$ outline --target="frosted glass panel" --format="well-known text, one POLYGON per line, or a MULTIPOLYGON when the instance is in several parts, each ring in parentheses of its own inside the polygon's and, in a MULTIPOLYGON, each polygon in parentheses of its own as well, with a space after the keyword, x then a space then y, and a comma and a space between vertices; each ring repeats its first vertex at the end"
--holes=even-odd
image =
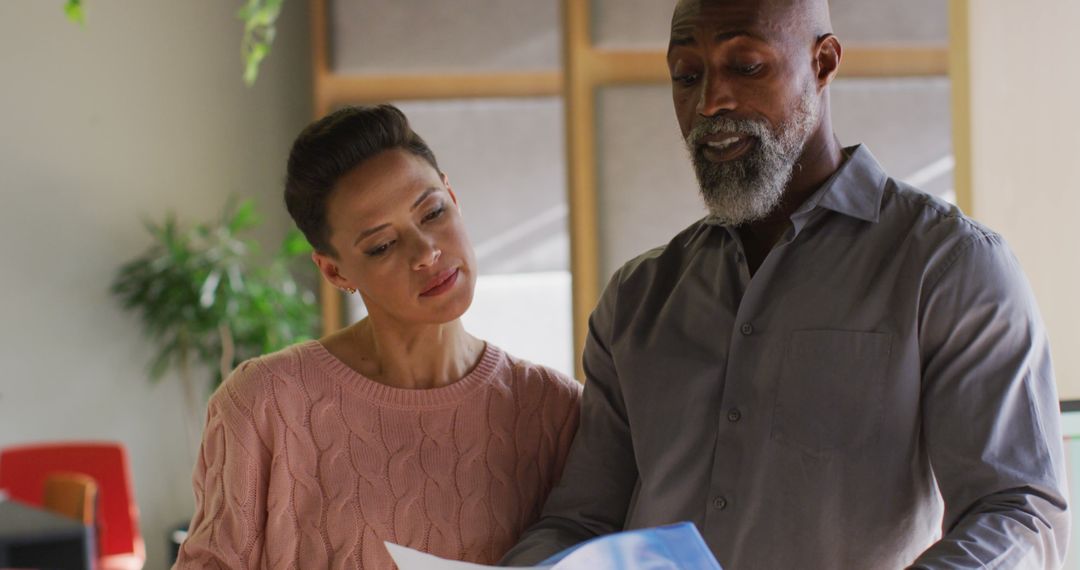
POLYGON ((569 243, 567 226, 566 181, 562 102, 556 98, 473 100, 398 103, 416 130, 430 145, 459 198, 469 233, 476 250, 481 274, 569 270, 569 243))
POLYGON ((843 43, 946 43, 948 38, 948 25, 947 16, 948 0, 830 0, 833 28, 843 43))
POLYGON ((493 342, 511 354, 530 361, 552 367, 573 378, 575 372, 572 337, 571 275, 569 271, 539 273, 492 275, 481 275, 478 279, 473 303, 461 322, 471 334, 493 342))
POLYGON ((406 73, 426 71, 515 71, 560 68, 560 20, 557 0, 331 0, 329 7, 330 52, 333 69, 338 73, 406 73))
POLYGON ((666 49, 669 35, 672 15, 677 0, 592 0, 593 40, 595 45, 610 49, 666 49))
MULTIPOLYGON (((831 0, 831 12, 834 29, 843 42, 850 44, 858 43, 947 42, 947 2, 943 0, 831 0)), ((593 9, 593 36, 595 45, 611 49, 666 49, 672 13, 677 0, 591 0, 593 9)))
POLYGON ((953 160, 951 130, 950 84, 947 78, 906 78, 902 79, 840 79, 832 84, 832 103, 834 128, 843 144, 866 143, 891 176, 911 183, 925 191, 954 201, 953 188, 953 160))
POLYGON ((705 214, 694 173, 674 116, 669 86, 635 86, 605 88, 598 94, 598 196, 601 274, 603 282, 625 261, 653 247, 667 243, 674 235, 705 214))

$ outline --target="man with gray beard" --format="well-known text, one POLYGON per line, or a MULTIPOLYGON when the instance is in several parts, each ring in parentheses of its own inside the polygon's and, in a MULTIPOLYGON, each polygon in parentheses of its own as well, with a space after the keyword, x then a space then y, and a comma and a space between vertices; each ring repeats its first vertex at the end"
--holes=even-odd
POLYGON ((694 125, 685 140, 695 168, 702 195, 711 214, 711 221, 736 227, 762 219, 774 211, 780 203, 807 138, 814 128, 818 119, 816 94, 813 83, 808 83, 789 119, 774 132, 765 120, 736 119, 725 116, 704 117, 694 125), (710 138, 723 133, 753 136, 757 144, 740 159, 718 162, 711 161, 705 154, 710 138))
POLYGON ((613 276, 591 318, 583 362, 587 377, 580 428, 562 477, 538 521, 503 561, 510 564, 532 563, 596 535, 687 520, 695 523, 724 569, 1059 568, 1064 558, 1069 528, 1058 404, 1047 339, 1033 296, 1016 259, 999 236, 950 206, 888 176, 865 146, 842 147, 832 131, 828 88, 842 60, 842 45, 832 32, 826 0, 680 0, 673 16, 668 54, 674 106, 709 213, 666 244, 627 263, 613 276))

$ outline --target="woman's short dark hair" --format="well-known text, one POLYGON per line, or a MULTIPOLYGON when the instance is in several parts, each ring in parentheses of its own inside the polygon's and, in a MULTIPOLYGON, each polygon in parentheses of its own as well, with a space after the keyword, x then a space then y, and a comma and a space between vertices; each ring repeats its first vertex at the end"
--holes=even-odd
POLYGON ((412 130, 405 115, 393 105, 384 104, 375 106, 357 106, 343 108, 309 125, 294 141, 288 160, 285 188, 285 202, 291 217, 315 250, 326 254, 337 255, 329 241, 330 232, 327 221, 326 206, 329 197, 340 178, 363 162, 386 150, 402 149, 422 158, 439 170, 435 156, 423 139, 412 130))

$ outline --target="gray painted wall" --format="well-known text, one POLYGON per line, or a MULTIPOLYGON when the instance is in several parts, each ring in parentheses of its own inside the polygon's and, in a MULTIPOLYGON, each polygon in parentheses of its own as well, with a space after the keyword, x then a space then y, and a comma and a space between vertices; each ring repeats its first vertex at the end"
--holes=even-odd
POLYGON ((183 433, 183 396, 175 376, 151 387, 144 374, 151 350, 133 316, 122 313, 106 289, 118 265, 144 249, 150 242, 140 220, 174 210, 184 219, 201 220, 217 215, 228 194, 256 197, 267 218, 262 237, 278 240, 290 222, 279 200, 287 146, 312 115, 307 2, 287 1, 276 44, 254 89, 242 85, 239 45, 243 25, 234 18, 240 1, 93 0, 86 2, 87 22, 83 29, 65 20, 61 1, 3 0, 0 7, 0 324, 0 446, 42 440, 105 439, 122 441, 129 449, 148 553, 148 570, 165 567, 165 529, 191 515, 190 462, 183 433))

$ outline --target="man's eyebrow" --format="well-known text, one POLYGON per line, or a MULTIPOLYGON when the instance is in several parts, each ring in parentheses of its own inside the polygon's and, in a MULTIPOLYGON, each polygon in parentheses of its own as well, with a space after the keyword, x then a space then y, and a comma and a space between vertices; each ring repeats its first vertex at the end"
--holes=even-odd
POLYGON ((693 35, 689 34, 672 33, 669 43, 669 48, 674 47, 692 45, 696 43, 696 41, 693 35))

